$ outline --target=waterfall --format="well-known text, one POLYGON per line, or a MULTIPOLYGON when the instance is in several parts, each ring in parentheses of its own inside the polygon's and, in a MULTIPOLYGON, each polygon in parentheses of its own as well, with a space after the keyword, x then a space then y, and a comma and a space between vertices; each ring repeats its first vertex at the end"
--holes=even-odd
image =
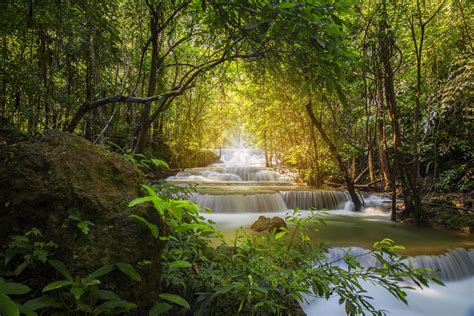
POLYGON ((209 169, 186 169, 185 171, 179 172, 176 176, 172 176, 167 178, 168 181, 241 181, 264 182, 278 181, 283 182, 290 182, 294 179, 288 175, 285 175, 264 167, 250 166, 234 166, 232 167, 213 167, 209 169))
POLYGON ((201 205, 202 208, 209 208, 214 213, 240 213, 263 212, 270 212, 283 211, 288 209, 283 199, 280 194, 271 192, 271 193, 239 194, 206 194, 192 193, 191 200, 201 205))
POLYGON ((256 182, 269 181, 286 181, 288 182, 293 180, 289 177, 281 174, 272 170, 270 170, 264 167, 246 166, 235 166, 229 167, 224 168, 224 172, 227 173, 234 174, 238 176, 244 181, 252 181, 256 182))
MULTIPOLYGON (((444 254, 440 255, 423 255, 411 257, 408 260, 409 264, 418 268, 431 268, 435 276, 444 281, 452 281, 459 280, 474 276, 474 249, 455 248, 444 254)), ((366 254, 369 250, 357 247, 351 248, 331 248, 328 252, 328 257, 330 261, 333 261, 344 257, 344 254, 348 252, 353 256, 358 256, 357 260, 365 267, 373 266, 377 267, 381 267, 380 263, 375 258, 369 254, 366 254)))
POLYGON ((297 208, 304 210, 308 210, 314 208, 318 210, 325 209, 336 209, 344 207, 345 202, 349 201, 350 198, 347 192, 339 191, 328 191, 324 190, 316 191, 298 191, 281 191, 280 193, 287 206, 292 209, 297 208))

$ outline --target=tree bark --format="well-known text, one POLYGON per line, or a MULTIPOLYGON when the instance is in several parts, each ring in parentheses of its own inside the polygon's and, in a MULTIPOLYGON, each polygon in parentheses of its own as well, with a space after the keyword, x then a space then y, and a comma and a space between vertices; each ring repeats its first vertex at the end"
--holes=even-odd
POLYGON ((306 104, 306 109, 312 123, 317 129, 325 142, 329 148, 330 151, 334 157, 340 170, 344 177, 347 189, 353 203, 355 211, 360 211, 362 205, 360 200, 355 190, 354 182, 353 181, 342 158, 338 152, 337 149, 328 136, 323 128, 322 123, 318 120, 314 114, 311 103, 306 104))
MULTIPOLYGON (((151 42, 152 46, 151 57, 151 67, 150 72, 147 92, 147 96, 150 97, 154 95, 156 87, 157 79, 157 75, 159 64, 159 51, 158 38, 159 32, 158 28, 159 16, 158 8, 154 8, 150 7, 150 20, 151 42)), ((139 127, 137 139, 133 151, 135 153, 142 153, 145 147, 148 135, 148 131, 150 126, 151 104, 147 103, 144 107, 141 114, 139 127)))
POLYGON ((314 186, 319 187, 321 186, 320 172, 319 167, 319 154, 317 146, 317 140, 313 125, 312 125, 310 121, 310 127, 309 125, 310 130, 310 134, 313 145, 314 155, 313 174, 312 181, 314 186))

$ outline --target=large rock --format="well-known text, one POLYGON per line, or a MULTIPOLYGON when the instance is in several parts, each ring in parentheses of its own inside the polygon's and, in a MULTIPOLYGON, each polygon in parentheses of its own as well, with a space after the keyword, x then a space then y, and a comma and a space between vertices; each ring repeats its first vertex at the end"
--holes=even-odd
POLYGON ((282 227, 287 228, 287 226, 285 222, 282 218, 278 217, 268 218, 270 217, 260 216, 256 222, 254 222, 250 228, 256 232, 271 231, 271 230, 280 231, 282 227))
POLYGON ((155 212, 142 208, 129 209, 127 205, 130 200, 140 196, 140 172, 132 165, 118 154, 109 152, 78 136, 68 133, 55 131, 43 137, 40 141, 22 141, 15 143, 0 140, 0 245, 6 244, 7 237, 35 226, 43 232, 46 240, 52 240, 60 246, 58 256, 78 274, 83 274, 103 265, 118 262, 125 262, 135 265, 144 260, 152 260, 146 271, 142 270, 144 282, 140 285, 142 293, 134 293, 142 298, 153 299, 156 295, 155 291, 159 275, 159 259, 163 245, 155 240, 144 225, 129 217, 131 214, 138 213, 163 227, 161 220, 155 212), (73 214, 79 214, 80 220, 92 222, 89 233, 85 234, 77 227, 78 221, 74 218, 73 214))

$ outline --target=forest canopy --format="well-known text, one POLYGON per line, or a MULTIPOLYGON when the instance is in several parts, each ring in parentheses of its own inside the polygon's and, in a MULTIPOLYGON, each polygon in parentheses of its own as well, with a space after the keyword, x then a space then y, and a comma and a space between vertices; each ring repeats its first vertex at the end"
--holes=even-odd
POLYGON ((407 265, 399 252, 406 250, 387 237, 366 252, 378 265, 364 267, 348 252, 332 262, 325 245, 312 243, 307 231, 325 223, 320 215, 285 204, 292 193, 332 200, 334 208, 340 197, 355 213, 364 209, 364 191, 383 195, 390 206, 392 220, 471 231, 474 226, 472 207, 474 184, 473 3, 465 0, 5 0, 0 1, 0 264, 0 313, 37 315, 35 310, 78 312, 92 314, 128 312, 217 314, 227 311, 246 314, 301 312, 299 303, 310 297, 326 299, 337 294, 347 313, 381 315, 361 286, 361 280, 379 284, 400 301, 407 303, 401 280, 410 280, 420 287, 439 282, 428 270, 407 265), (203 214, 210 210, 188 201, 200 194, 193 187, 161 179, 179 176, 233 186, 235 181, 262 182, 259 189, 245 187, 205 188, 220 199, 261 195, 290 211, 280 225, 252 238, 237 236, 231 246, 203 214), (224 152, 236 147, 249 156, 261 151, 262 165, 228 173, 224 152), (460 198, 455 203, 438 194, 460 198), (251 171, 261 178, 244 179, 251 171), (206 172, 219 180, 211 179, 201 176, 206 172))

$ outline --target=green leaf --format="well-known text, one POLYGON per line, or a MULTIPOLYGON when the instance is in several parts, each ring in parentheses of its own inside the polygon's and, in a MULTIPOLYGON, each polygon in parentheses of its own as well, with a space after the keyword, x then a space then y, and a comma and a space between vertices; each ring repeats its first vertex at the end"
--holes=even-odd
POLYGON ((18 316, 20 315, 19 310, 17 306, 8 296, 4 294, 0 294, 0 315, 9 316, 18 316))
POLYGON ((58 302, 57 302, 55 298, 51 297, 50 297, 45 296, 30 300, 23 304, 24 307, 34 311, 39 310, 44 308, 55 307, 59 307, 62 305, 58 302))
POLYGON ((70 290, 70 292, 76 300, 79 300, 82 296, 84 294, 84 290, 82 288, 76 287, 72 287, 70 290))
POLYGON ((337 83, 335 83, 335 87, 336 93, 338 97, 339 100, 345 109, 346 108, 348 107, 348 102, 346 96, 343 91, 341 86, 337 83))
POLYGON ((275 240, 281 239, 283 237, 287 234, 287 231, 282 231, 278 233, 277 233, 274 238, 275 238, 275 240))
POLYGON ((146 196, 144 197, 137 198, 129 202, 128 206, 131 207, 148 202, 151 202, 157 198, 153 196, 146 196))
POLYGON ((161 298, 168 301, 180 306, 184 307, 188 309, 190 308, 190 306, 189 304, 185 299, 178 295, 166 293, 163 293, 158 296, 161 298))
POLYGON ((61 288, 65 286, 71 285, 75 283, 74 282, 67 280, 63 280, 59 281, 56 281, 51 283, 44 287, 42 292, 45 292, 61 288))
POLYGON ((315 34, 314 34, 310 37, 313 39, 317 46, 323 49, 326 48, 326 42, 317 35, 315 34))
POLYGON ((158 226, 152 223, 151 223, 141 216, 134 214, 133 214, 128 217, 133 218, 145 224, 149 229, 152 235, 155 239, 158 238, 159 232, 158 226))
POLYGON ((169 263, 169 266, 172 268, 187 268, 192 266, 189 262, 181 260, 179 260, 169 263))
POLYGON ((11 283, 1 282, 0 285, 0 294, 15 295, 20 295, 28 293, 31 289, 29 287, 19 283, 11 283))
POLYGON ((97 279, 90 279, 84 278, 86 279, 82 279, 81 282, 83 285, 88 286, 101 284, 101 282, 97 279))
POLYGON ((115 269, 115 266, 113 265, 105 265, 88 275, 85 279, 96 279, 101 277, 109 273, 115 269))
POLYGON ((151 159, 151 162, 157 167, 163 166, 164 167, 168 169, 169 169, 169 165, 166 161, 158 159, 151 159))
POLYGON ((123 300, 111 300, 113 301, 108 301, 104 303, 97 307, 94 311, 94 315, 98 315, 102 313, 109 315, 112 314, 117 314, 121 312, 126 312, 131 310, 137 308, 137 305, 133 303, 123 300))
POLYGON ((258 27, 260 23, 256 22, 253 22, 249 23, 243 26, 243 29, 250 30, 250 29, 254 29, 258 27))
POLYGON ((141 277, 132 265, 125 263, 116 263, 116 265, 119 269, 121 271, 135 281, 141 281, 141 277))
POLYGON ((99 290, 94 293, 97 299, 102 300, 115 300, 119 299, 119 297, 115 292, 107 290, 99 290))
POLYGON ((162 302, 155 304, 153 307, 149 312, 149 316, 154 316, 163 314, 167 312, 172 309, 172 305, 171 305, 167 303, 162 302))
POLYGON ((202 231, 213 231, 215 230, 211 227, 205 224, 199 224, 196 223, 192 224, 182 224, 174 229, 178 232, 195 229, 202 231))
POLYGON ((52 266, 64 276, 67 280, 72 281, 73 281, 73 278, 70 272, 66 266, 61 261, 52 259, 48 261, 51 266, 52 266))

